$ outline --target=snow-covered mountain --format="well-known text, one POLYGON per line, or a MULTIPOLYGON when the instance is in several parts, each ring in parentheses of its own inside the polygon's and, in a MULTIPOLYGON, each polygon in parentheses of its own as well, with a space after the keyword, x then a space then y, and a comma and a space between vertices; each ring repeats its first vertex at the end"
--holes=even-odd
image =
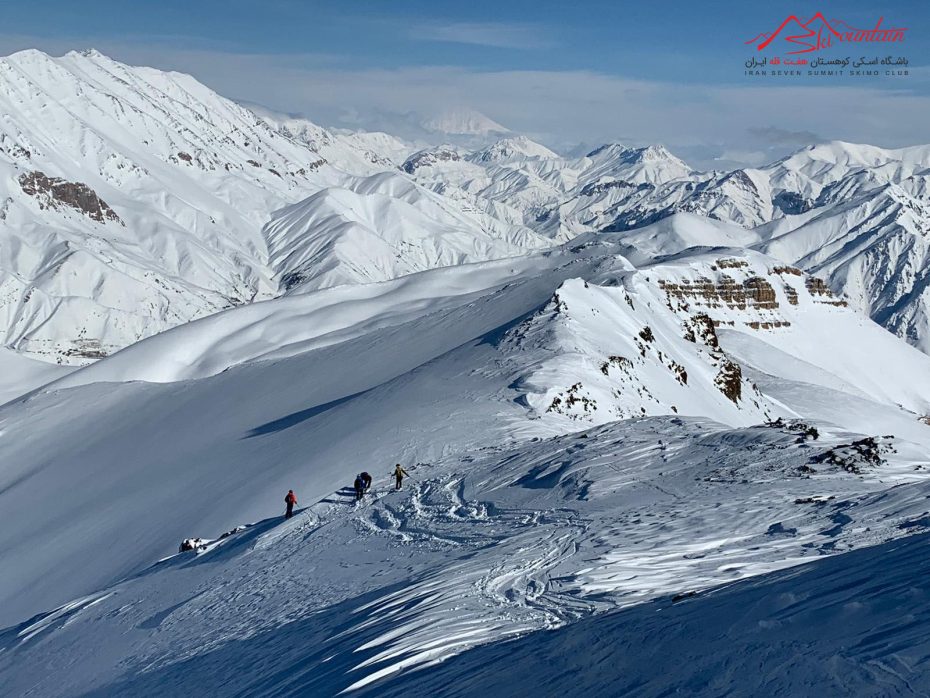
POLYGON ((493 134, 506 134, 509 130, 489 117, 474 109, 462 106, 450 108, 423 121, 423 127, 430 131, 448 135, 487 136, 493 134))
MULTIPOLYGON (((253 107, 251 111, 220 97, 188 76, 123 65, 91 51, 54 58, 28 50, 0 62, 0 96, 5 108, 0 145, 0 167, 4 168, 0 222, 9 241, 0 251, 0 321, 5 345, 26 356, 67 364, 86 363, 160 331, 226 308, 287 293, 299 279, 319 278, 322 285, 383 279, 433 266, 522 254, 552 244, 594 231, 629 231, 682 212, 737 224, 756 235, 760 249, 821 276, 886 327, 926 351, 928 344, 925 226, 930 148, 883 149, 836 142, 811 146, 766 167, 723 173, 696 173, 661 145, 635 148, 609 143, 580 158, 565 158, 524 136, 512 135, 476 150, 449 145, 418 150, 386 134, 332 132, 309 121, 253 107), (300 221, 325 220, 334 237, 304 236, 300 221), (856 242, 833 255, 825 241, 843 246, 838 229, 853 230, 856 242), (440 217, 411 210, 412 199, 446 209, 440 217), (383 222, 359 225, 360 213, 393 211, 383 222), (397 169, 444 201, 400 184, 397 169), (423 249, 421 260, 407 260, 412 248, 423 249), (879 272, 874 255, 884 255, 879 272)), ((447 129, 500 130, 473 112, 459 110, 445 119, 447 129)))
POLYGON ((363 176, 388 168, 392 168, 404 160, 414 149, 409 143, 385 133, 359 131, 355 132, 326 129, 305 118, 279 113, 261 106, 249 103, 244 105, 263 120, 281 135, 305 145, 323 157, 332 165, 346 172, 363 176))
POLYGON ((725 250, 681 253, 660 263, 635 266, 622 256, 623 235, 591 236, 557 249, 519 258, 429 270, 378 284, 345 285, 244 306, 175 328, 69 375, 26 399, 0 409, 1 506, 17 524, 1 531, 3 623, 0 670, 11 686, 70 695, 86 691, 183 692, 195 684, 182 667, 193 661, 201 690, 226 694, 223 677, 234 672, 239 687, 270 680, 264 659, 240 664, 241 652, 303 666, 301 691, 388 690, 394 679, 477 646, 668 595, 684 594, 905 534, 922 519, 928 485, 923 455, 930 444, 930 360, 832 295, 821 282, 760 253, 725 250), (341 489, 360 468, 375 474, 376 493, 360 505, 350 506, 341 489), (150 565, 192 534, 216 539, 223 530, 233 532, 200 550, 150 565), (308 506, 289 522, 269 518, 290 486, 308 506), (413 483, 389 494, 387 471, 397 460, 408 466, 413 483), (36 509, 26 491, 40 491, 56 507, 36 509))
POLYGON ((186 75, 125 66, 92 51, 52 58, 37 51, 25 51, 0 60, 0 191, 3 244, 0 248, 0 284, 4 291, 0 308, 4 344, 26 354, 70 363, 95 358, 174 325, 239 304, 276 295, 261 229, 270 211, 344 179, 318 152, 276 133, 246 109, 220 97, 186 75))
POLYGON ((189 76, 120 64, 92 51, 55 58, 29 50, 0 60, 0 507, 0 683, 10 695, 440 695, 606 692, 553 674, 558 667, 591 667, 610 693, 873 693, 879 676, 890 692, 925 693, 922 588, 918 540, 898 540, 928 527, 930 430, 929 146, 892 150, 842 143, 811 146, 762 168, 697 173, 662 145, 607 144, 571 158, 472 112, 456 112, 432 123, 436 142, 414 144, 387 134, 345 131, 226 100, 189 76), (374 475, 374 489, 356 503, 348 486, 362 469, 374 475), (280 519, 284 493, 293 487, 300 500, 294 519, 280 519), (388 475, 399 461, 410 473, 399 493, 388 475), (661 675, 650 668, 659 642, 666 650, 661 675), (818 624, 801 635, 793 620, 798 614, 818 624))
POLYGON ((372 280, 439 265, 519 254, 546 244, 531 232, 429 194, 413 183, 370 178, 373 174, 394 171, 403 147, 386 136, 334 134, 304 119, 282 119, 267 113, 258 115, 216 94, 189 76, 121 65, 92 50, 55 59, 37 51, 25 51, 0 60, 0 231, 0 328, 4 345, 24 355, 56 363, 81 364, 109 354, 144 337, 236 305, 271 298, 288 291, 294 278, 332 276, 323 286, 345 278, 329 271, 340 266, 352 270, 345 279, 372 280), (328 242, 302 235, 301 220, 328 220, 328 242), (390 214, 367 229, 357 219, 366 208, 375 215, 390 214), (423 260, 408 262, 403 255, 427 238, 423 260))
MULTIPOLYGON (((468 202, 503 220, 523 224, 554 240, 567 240, 589 231, 629 232, 632 239, 643 239, 639 229, 678 214, 691 214, 739 226, 746 231, 741 245, 755 244, 784 261, 823 276, 835 292, 845 294, 880 323, 925 351, 930 347, 928 298, 925 292, 926 237, 930 148, 923 146, 894 150, 837 142, 811 146, 767 166, 730 172, 696 173, 662 146, 632 148, 609 143, 578 159, 566 159, 527 139, 509 138, 490 148, 469 152, 449 145, 423 150, 409 157, 402 167, 418 181, 448 197, 468 202)), ((692 239, 691 245, 711 243, 692 239)))
POLYGON ((886 184, 830 206, 814 208, 808 213, 779 220, 762 229, 766 240, 761 247, 769 253, 798 265, 822 276, 856 306, 896 333, 930 354, 930 203, 930 199, 914 197, 897 184, 886 184))
POLYGON ((551 242, 525 227, 509 225, 479 211, 465 213, 448 200, 424 189, 399 173, 385 172, 356 180, 341 188, 329 187, 299 203, 276 212, 265 229, 271 262, 287 290, 327 287, 344 284, 383 281, 430 268, 453 266, 470 261, 511 257, 550 246, 551 242))

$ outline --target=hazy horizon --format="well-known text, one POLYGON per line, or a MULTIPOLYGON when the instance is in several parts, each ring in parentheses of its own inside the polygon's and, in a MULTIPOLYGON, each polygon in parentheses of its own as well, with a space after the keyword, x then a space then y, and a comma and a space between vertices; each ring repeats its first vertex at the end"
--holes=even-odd
POLYGON ((565 153, 608 141, 640 146, 659 142, 699 169, 762 164, 810 143, 837 140, 894 147, 930 142, 930 68, 927 27, 930 9, 905 2, 885 3, 880 11, 861 1, 799 7, 782 1, 758 8, 734 2, 715 3, 712 10, 683 3, 656 7, 596 2, 574 9, 556 2, 471 3, 455 7, 408 1, 387 10, 362 3, 272 1, 259 6, 247 1, 182 3, 171 0, 154 7, 136 6, 130 14, 114 0, 97 0, 79 8, 54 0, 41 6, 8 7, 0 40, 0 54, 32 47, 55 55, 92 47, 122 62, 189 73, 225 97, 304 117, 327 127, 385 131, 410 138, 419 123, 449 108, 465 107, 565 153), (821 9, 853 26, 871 28, 881 14, 886 25, 907 26, 906 40, 898 45, 851 45, 843 53, 906 56, 909 75, 905 77, 764 78, 744 76, 744 62, 757 52, 745 42, 761 32, 772 31, 789 13, 821 9))

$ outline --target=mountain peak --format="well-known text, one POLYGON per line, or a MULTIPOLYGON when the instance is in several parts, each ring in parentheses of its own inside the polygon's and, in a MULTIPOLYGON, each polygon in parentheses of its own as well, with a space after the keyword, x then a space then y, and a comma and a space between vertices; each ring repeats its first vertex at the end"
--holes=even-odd
POLYGON ((487 135, 495 133, 508 133, 510 130, 479 111, 466 107, 457 107, 448 109, 437 115, 423 122, 424 128, 431 131, 455 135, 487 135))
POLYGON ((476 159, 486 162, 505 160, 516 158, 537 158, 556 159, 560 157, 555 152, 523 135, 501 139, 478 153, 476 159))
POLYGON ((641 159, 646 160, 679 159, 661 144, 646 146, 639 151, 641 159))
POLYGON ((594 158, 592 157, 601 156, 605 154, 609 155, 613 155, 626 152, 632 149, 619 143, 607 143, 599 146, 587 153, 585 157, 594 158))
POLYGON ((41 62, 46 62, 54 60, 52 56, 38 49, 31 48, 15 52, 1 59, 0 60, 5 61, 24 62, 22 61, 41 62))

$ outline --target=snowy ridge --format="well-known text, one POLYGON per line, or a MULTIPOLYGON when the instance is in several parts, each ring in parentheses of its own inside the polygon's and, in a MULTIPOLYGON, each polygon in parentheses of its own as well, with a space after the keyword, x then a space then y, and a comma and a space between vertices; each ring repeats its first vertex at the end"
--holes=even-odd
POLYGON ((765 369, 779 375, 841 389, 922 415, 930 410, 926 392, 930 384, 913 373, 917 366, 903 363, 882 371, 877 381, 874 358, 895 351, 896 340, 848 309, 821 281, 756 253, 719 256, 717 252, 691 255, 638 270, 602 272, 604 281, 599 276, 565 281, 544 309, 509 333, 505 345, 526 355, 526 370, 514 384, 540 419, 600 424, 631 417, 662 414, 705 415, 731 425, 751 425, 781 413, 778 401, 771 401, 741 372, 740 361, 726 351, 729 342, 717 335, 737 334, 739 347, 758 346, 751 359, 744 354, 743 362, 758 369, 757 359, 774 348, 810 370, 795 375, 789 361, 766 360, 765 369), (856 338, 844 352, 842 361, 822 350, 839 336, 856 338), (542 348, 544 359, 533 360, 542 348))
POLYGON ((409 144, 388 135, 329 131, 307 120, 229 103, 189 76, 121 65, 93 51, 56 58, 24 51, 0 62, 0 329, 6 333, 0 357, 0 685, 14 695, 253 695, 612 694, 926 693, 921 538, 900 539, 930 529, 930 366, 926 285, 930 148, 892 150, 842 143, 814 145, 764 168, 697 173, 663 147, 610 144, 569 159, 474 113, 462 112, 433 125, 473 136, 470 146, 409 144), (349 485, 361 469, 374 475, 372 490, 357 502, 349 485), (289 488, 301 502, 293 519, 280 517, 289 488), (390 474, 397 462, 410 473, 398 492, 390 474))
MULTIPOLYGON (((641 270, 632 269, 606 240, 594 239, 592 243, 520 260, 431 271, 376 285, 330 289, 244 307, 176 329, 76 372, 0 415, 0 431, 15 435, 28 418, 30 438, 0 440, 10 484, 26 478, 61 502, 58 514, 95 530, 121 530, 146 544, 105 555, 93 551, 94 539, 67 526, 37 527, 0 537, 0 551, 20 572, 5 579, 4 596, 43 605, 90 592, 165 553, 166 541, 259 518, 279 489, 296 486, 305 497, 323 498, 345 481, 346 463, 368 461, 391 452, 411 463, 469 451, 482 444, 567 433, 632 414, 691 415, 739 426, 779 417, 811 417, 869 434, 876 427, 917 444, 930 435, 918 418, 930 412, 930 359, 848 308, 817 283, 764 257, 700 256, 641 270), (59 587, 32 551, 45 547, 71 559, 93 554, 97 562, 59 587), (196 481, 217 483, 226 505, 204 512, 200 493, 187 480, 189 463, 197 463, 196 481), (96 424, 120 423, 133 414, 121 437, 75 447, 96 424), (126 503, 95 512, 95 503, 114 485, 126 493, 126 503), (176 429, 170 445, 148 429, 153 421, 176 429), (577 382, 597 401, 597 410, 586 410, 580 388, 571 402, 568 393, 577 382), (238 407, 220 419, 203 420, 232 398, 238 407), (109 473, 109 463, 120 463, 120 477, 87 478, 87 471, 109 473), (153 437, 162 445, 145 455, 139 446, 153 437), (130 503, 143 494, 152 507, 144 512, 130 503), (168 501, 174 514, 168 529, 160 513, 168 501), (314 453, 314 476, 305 472, 307 448, 314 453), (284 454, 269 472, 267 449, 284 454), (67 405, 96 405, 75 418, 67 405), (557 396, 568 409, 548 411, 557 396), (436 421, 435 414, 456 414, 456 419, 436 421), (159 385, 132 383, 139 380, 173 381, 159 385), (82 497, 67 495, 82 481, 82 497), (876 367, 875 355, 891 358, 876 367), (648 325, 654 341, 641 335, 648 325)), ((15 487, 0 495, 2 505, 27 520, 15 487)))
POLYGON ((84 363, 163 329, 228 307, 276 294, 260 228, 269 211, 343 178, 316 152, 274 133, 252 113, 216 95, 188 76, 125 66, 92 51, 54 59, 34 50, 0 60, 0 101, 5 116, 0 124, 0 196, 5 244, 0 266, 4 344, 21 352, 51 360, 84 363), (102 205, 115 213, 105 217, 95 213, 102 205))
MULTIPOLYGON (((239 304, 275 297, 312 278, 311 287, 379 280, 436 266, 523 254, 573 237, 595 231, 628 232, 685 213, 734 224, 748 231, 739 245, 758 243, 766 252, 820 276, 890 330, 925 350, 928 327, 925 228, 930 151, 926 145, 895 150, 838 142, 814 145, 764 167, 709 173, 696 172, 661 145, 634 147, 608 143, 579 158, 565 158, 524 136, 513 134, 487 146, 434 146, 419 150, 389 135, 329 131, 308 120, 234 104, 185 75, 123 65, 92 50, 54 58, 30 50, 0 60, 0 101, 5 109, 0 131, 0 223, 9 241, 0 254, 0 328, 5 346, 30 357, 67 364, 85 364, 166 329, 239 304), (841 225, 855 230, 856 242, 840 255, 828 252, 841 225), (444 202, 400 184, 397 167, 444 202), (305 248, 301 243, 308 225, 319 226, 305 248), (385 222, 360 221, 375 211, 385 213, 385 222), (799 228, 790 240, 766 242, 799 228), (876 254, 886 255, 876 274, 876 254)), ((463 111, 462 127, 493 134, 496 128, 463 111)))
POLYGON ((350 182, 341 188, 328 188, 300 203, 277 212, 266 228, 271 263, 281 277, 282 286, 289 291, 310 289, 344 284, 382 281, 427 269, 515 256, 550 246, 551 242, 522 226, 509 226, 480 211, 464 212, 443 198, 428 192, 400 174, 387 172, 350 182))

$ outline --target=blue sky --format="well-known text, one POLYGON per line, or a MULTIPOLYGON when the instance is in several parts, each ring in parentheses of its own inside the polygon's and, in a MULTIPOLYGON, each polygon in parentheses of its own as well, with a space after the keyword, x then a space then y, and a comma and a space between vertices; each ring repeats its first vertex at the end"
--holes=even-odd
POLYGON ((403 130, 406 123, 453 106, 473 107, 512 128, 559 147, 610 140, 640 143, 660 141, 703 165, 716 159, 751 162, 811 139, 841 138, 893 146, 929 141, 930 67, 930 5, 924 2, 841 0, 825 3, 802 0, 767 2, 556 2, 515 0, 447 2, 413 0, 392 2, 269 0, 164 0, 153 2, 102 0, 3 1, 0 50, 4 53, 33 46, 54 54, 92 46, 122 61, 189 72, 227 96, 306 116, 327 125, 403 130), (762 31, 770 31, 792 12, 808 15, 818 9, 858 27, 871 28, 878 18, 908 28, 906 43, 844 52, 908 57, 912 74, 906 78, 761 80, 743 76, 742 63, 754 52, 742 43, 762 31))

